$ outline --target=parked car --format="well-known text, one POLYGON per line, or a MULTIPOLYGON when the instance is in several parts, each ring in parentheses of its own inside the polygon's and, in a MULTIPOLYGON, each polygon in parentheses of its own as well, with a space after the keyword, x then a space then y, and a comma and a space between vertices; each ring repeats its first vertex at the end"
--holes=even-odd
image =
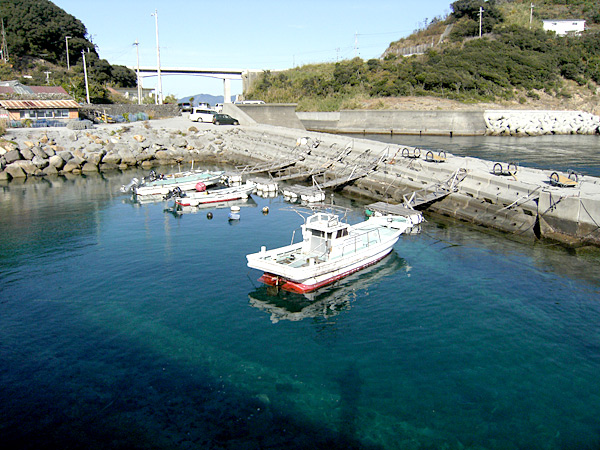
POLYGON ((216 111, 203 108, 193 108, 193 109, 189 116, 190 120, 197 122, 214 122, 213 117, 217 114, 216 111))
POLYGON ((178 104, 181 112, 188 112, 192 111, 192 105, 188 102, 183 102, 178 104))
POLYGON ((219 125, 224 124, 239 125, 239 121, 236 119, 232 117, 227 114, 220 114, 218 113, 214 115, 213 122, 214 124, 219 125))

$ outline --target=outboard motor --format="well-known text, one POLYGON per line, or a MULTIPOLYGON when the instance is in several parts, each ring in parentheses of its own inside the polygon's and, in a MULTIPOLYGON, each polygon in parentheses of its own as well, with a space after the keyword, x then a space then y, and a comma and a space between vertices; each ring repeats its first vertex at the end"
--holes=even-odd
POLYGON ((149 173, 148 181, 154 181, 158 179, 157 174, 155 170, 151 170, 149 173))
POLYGON ((177 186, 172 190, 171 190, 162 198, 165 200, 167 200, 174 197, 177 197, 182 198, 180 197, 185 197, 185 195, 181 189, 181 188, 177 186))
POLYGON ((130 183, 126 185, 122 185, 121 189, 120 187, 121 192, 125 193, 130 192, 135 192, 135 188, 138 186, 139 182, 138 178, 133 178, 130 183))

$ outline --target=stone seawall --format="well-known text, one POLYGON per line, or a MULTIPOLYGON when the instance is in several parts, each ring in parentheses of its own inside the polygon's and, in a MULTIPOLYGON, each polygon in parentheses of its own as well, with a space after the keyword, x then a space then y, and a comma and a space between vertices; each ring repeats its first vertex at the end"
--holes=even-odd
POLYGON ((296 163, 298 169, 329 168, 324 178, 329 179, 379 161, 376 169, 344 189, 371 199, 398 203, 416 191, 432 192, 460 172, 466 175, 446 196, 427 206, 430 211, 532 239, 547 238, 573 246, 600 245, 600 178, 582 176, 574 188, 550 184, 551 171, 525 168, 496 175, 493 162, 449 154, 437 163, 423 152, 416 158, 412 148, 373 141, 266 125, 218 127, 206 124, 198 130, 188 121, 182 121, 179 128, 165 127, 162 120, 128 126, 112 125, 90 130, 11 130, 0 150, 0 178, 4 179, 116 170, 137 167, 149 168, 160 165, 188 162, 239 163, 287 159, 302 152, 304 157, 296 163))

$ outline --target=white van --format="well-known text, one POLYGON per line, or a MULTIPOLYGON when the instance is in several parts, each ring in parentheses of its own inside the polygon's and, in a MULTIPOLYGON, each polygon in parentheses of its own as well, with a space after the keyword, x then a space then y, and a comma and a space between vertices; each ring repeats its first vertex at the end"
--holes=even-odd
POLYGON ((193 108, 193 109, 189 116, 190 120, 197 122, 206 122, 213 123, 213 118, 216 113, 216 111, 203 108, 193 108))

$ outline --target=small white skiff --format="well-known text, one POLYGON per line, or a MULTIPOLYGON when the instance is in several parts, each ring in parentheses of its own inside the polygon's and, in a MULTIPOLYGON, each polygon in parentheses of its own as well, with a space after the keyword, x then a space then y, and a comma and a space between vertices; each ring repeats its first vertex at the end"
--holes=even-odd
POLYGON ((255 183, 248 181, 245 184, 233 187, 197 192, 184 192, 178 191, 179 195, 175 195, 175 204, 179 206, 187 206, 196 207, 200 205, 212 203, 217 203, 248 198, 255 188, 255 183))
POLYGON ((280 287, 284 290, 301 293, 309 292, 336 281, 377 262, 389 253, 401 235, 423 221, 422 213, 416 211, 408 216, 383 216, 371 217, 366 221, 353 225, 341 221, 338 215, 331 213, 319 212, 307 217, 302 227, 303 240, 298 243, 270 250, 263 246, 260 252, 247 255, 248 267, 265 272, 259 280, 268 285, 280 287))
POLYGON ((130 191, 139 197, 155 196, 160 197, 164 196, 176 188, 186 191, 195 189, 198 183, 202 183, 206 186, 214 185, 220 182, 224 174, 224 171, 191 170, 193 171, 182 172, 166 175, 156 174, 153 170, 148 178, 143 177, 141 183, 135 178, 127 185, 122 186, 121 191, 126 192, 130 191))

